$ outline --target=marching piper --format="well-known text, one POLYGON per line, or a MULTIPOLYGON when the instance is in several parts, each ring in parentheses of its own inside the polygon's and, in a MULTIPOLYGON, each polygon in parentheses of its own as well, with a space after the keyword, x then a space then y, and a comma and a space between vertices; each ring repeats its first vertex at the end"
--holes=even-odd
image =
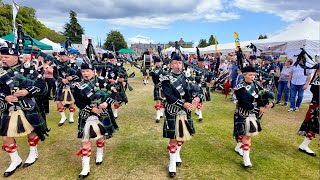
POLYGON ((155 110, 156 108, 156 123, 158 123, 160 122, 160 118, 163 117, 164 107, 163 105, 165 98, 163 94, 163 90, 161 84, 160 77, 158 76, 163 73, 162 64, 162 63, 159 57, 155 56, 153 59, 155 64, 155 68, 152 68, 149 74, 152 78, 154 85, 154 89, 153 93, 154 97, 154 101, 156 101, 155 110))
POLYGON ((246 66, 242 71, 244 78, 242 82, 235 87, 235 94, 238 101, 236 107, 234 115, 234 134, 233 134, 237 141, 237 146, 236 144, 235 150, 239 155, 243 156, 244 167, 251 168, 252 164, 249 156, 251 147, 251 137, 257 135, 261 130, 260 120, 263 113, 274 106, 273 101, 275 95, 271 92, 265 90, 254 81, 256 73, 255 69, 251 66, 246 66))
POLYGON ((103 149, 105 144, 105 140, 111 137, 114 130, 107 107, 115 102, 115 97, 116 93, 110 93, 110 91, 107 91, 109 84, 102 78, 95 76, 94 69, 91 64, 87 63, 83 63, 81 66, 81 72, 83 80, 80 82, 74 83, 74 87, 75 87, 73 92, 76 106, 79 108, 78 137, 82 139, 82 148, 77 154, 82 157, 82 170, 79 176, 80 179, 84 179, 89 175, 90 171, 90 158, 91 154, 92 144, 91 140, 95 140, 97 146, 96 161, 96 165, 102 164, 103 158, 103 149))
POLYGON ((0 132, 3 142, 2 149, 10 155, 11 163, 3 175, 6 177, 11 176, 15 171, 15 170, 21 166, 22 162, 17 150, 18 147, 15 138, 22 136, 27 136, 30 149, 29 155, 23 166, 24 167, 30 166, 38 159, 38 152, 37 147, 39 140, 43 141, 48 132, 47 126, 45 121, 38 110, 37 104, 35 98, 38 95, 46 95, 46 83, 37 72, 37 71, 30 68, 25 68, 26 64, 20 64, 17 50, 13 48, 11 44, 8 44, 8 47, 1 47, 1 60, 3 69, 0 75, 0 107, 1 111, 0 126, 0 132))
POLYGON ((185 140, 190 140, 191 136, 195 133, 193 122, 191 118, 191 112, 200 101, 198 90, 199 92, 198 86, 193 84, 191 86, 191 81, 187 78, 183 72, 183 63, 181 57, 176 54, 172 56, 172 60, 170 64, 171 70, 167 75, 160 75, 164 96, 166 98, 165 111, 165 117, 163 129, 163 137, 170 139, 168 147, 170 157, 169 168, 169 176, 173 178, 176 174, 176 167, 181 166, 182 162, 180 155, 181 148, 185 140))

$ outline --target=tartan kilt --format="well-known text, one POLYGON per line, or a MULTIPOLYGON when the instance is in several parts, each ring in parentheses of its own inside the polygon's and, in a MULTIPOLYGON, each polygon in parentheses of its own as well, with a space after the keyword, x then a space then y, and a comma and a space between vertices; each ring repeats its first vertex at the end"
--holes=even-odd
MULTIPOLYGON (((46 121, 43 118, 41 114, 38 110, 38 108, 36 105, 35 108, 32 110, 23 110, 24 113, 26 118, 30 124, 31 124, 34 129, 33 132, 35 132, 39 137, 42 141, 46 138, 45 137, 49 131, 47 127, 46 121)), ((9 122, 8 123, 9 111, 7 110, 1 113, 0 124, 0 135, 3 136, 7 136, 7 134, 9 122)))
POLYGON ((207 87, 201 87, 201 91, 203 92, 204 97, 203 101, 211 101, 210 89, 207 87))
POLYGON ((64 97, 63 90, 63 88, 57 88, 56 91, 55 97, 55 101, 63 101, 64 97))
MULTIPOLYGON (((238 112, 235 112, 234 115, 234 128, 233 135, 237 141, 238 137, 239 136, 245 136, 247 131, 246 126, 246 118, 241 116, 238 112)), ((262 130, 261 127, 260 123, 260 119, 258 118, 256 119, 257 127, 256 131, 259 132, 262 130)))
POLYGON ((163 100, 162 96, 164 95, 161 96, 162 89, 158 87, 155 86, 154 89, 153 93, 154 95, 154 101, 161 100, 163 100))
MULTIPOLYGON (((103 124, 106 134, 105 133, 105 138, 108 139, 112 137, 112 134, 114 130, 114 128, 112 124, 111 119, 108 113, 104 113, 103 115, 99 116, 99 119, 102 124, 103 124)), ((78 138, 83 138, 83 129, 85 126, 87 118, 81 118, 79 114, 78 123, 78 138)))
MULTIPOLYGON (((166 110, 165 112, 165 116, 163 128, 163 137, 166 138, 175 139, 176 137, 175 130, 176 120, 176 116, 174 116, 170 115, 166 110)), ((191 117, 191 113, 187 113, 187 120, 191 127, 193 131, 193 133, 191 134, 190 132, 190 135, 192 135, 195 133, 195 130, 193 122, 191 117)))
POLYGON ((307 133, 311 132, 314 133, 319 134, 320 129, 319 128, 319 122, 320 124, 319 116, 320 114, 319 105, 315 103, 309 105, 309 108, 306 114, 306 116, 298 132, 298 135, 306 136, 307 134, 307 133))

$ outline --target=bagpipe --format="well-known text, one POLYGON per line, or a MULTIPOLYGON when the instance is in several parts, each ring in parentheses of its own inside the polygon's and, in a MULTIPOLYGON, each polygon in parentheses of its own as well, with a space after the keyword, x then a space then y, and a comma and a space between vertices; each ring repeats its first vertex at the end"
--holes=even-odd
MULTIPOLYGON (((193 77, 189 76, 188 77, 182 69, 180 72, 184 77, 185 77, 187 85, 186 93, 188 98, 191 98, 187 100, 191 102, 193 98, 195 98, 198 94, 200 90, 200 88, 195 81, 195 79, 193 77)), ((178 54, 181 58, 183 63, 188 63, 187 65, 189 64, 185 58, 182 54, 180 47, 178 44, 177 40, 175 43, 175 47, 178 54)))
POLYGON ((314 61, 312 56, 307 53, 304 48, 300 48, 301 50, 301 51, 298 55, 294 55, 294 57, 297 57, 297 59, 295 63, 294 62, 294 66, 297 66, 299 64, 304 70, 304 75, 306 75, 306 70, 309 69, 319 69, 320 65, 319 57, 316 55, 315 57, 316 61, 314 61), (313 62, 311 63, 307 61, 307 57, 313 62), (307 62, 310 66, 311 65, 311 67, 309 66, 307 66, 307 62))

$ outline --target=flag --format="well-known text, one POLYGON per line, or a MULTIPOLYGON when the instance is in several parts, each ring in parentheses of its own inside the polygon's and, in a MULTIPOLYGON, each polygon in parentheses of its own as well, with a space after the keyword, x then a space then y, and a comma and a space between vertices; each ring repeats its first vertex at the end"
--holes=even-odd
POLYGON ((240 42, 238 33, 236 32, 234 32, 235 45, 237 49, 238 46, 240 46, 240 42))
POLYGON ((15 23, 16 17, 19 9, 19 5, 14 1, 16 0, 12 0, 12 8, 13 14, 12 12, 13 16, 13 20, 12 23, 13 27, 14 39, 14 43, 17 44, 18 34, 17 36, 17 31, 15 23))
POLYGON ((218 45, 217 41, 217 37, 215 35, 215 52, 217 53, 218 52, 218 48, 217 45, 218 45))

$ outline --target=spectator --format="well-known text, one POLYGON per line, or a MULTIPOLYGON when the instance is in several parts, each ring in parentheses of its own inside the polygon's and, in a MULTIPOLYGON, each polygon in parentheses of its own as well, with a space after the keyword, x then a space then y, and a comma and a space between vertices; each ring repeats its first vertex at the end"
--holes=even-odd
POLYGON ((306 70, 306 74, 304 74, 304 69, 300 66, 304 63, 302 62, 306 59, 301 59, 298 65, 294 65, 292 68, 292 70, 289 75, 288 83, 288 87, 290 90, 290 108, 287 112, 298 111, 301 104, 303 98, 304 90, 306 90, 309 84, 311 79, 311 75, 312 71, 308 69, 306 70), (296 96, 298 93, 298 97, 296 101, 296 96))
POLYGON ((282 70, 283 66, 281 62, 280 63, 279 58, 278 56, 274 56, 275 71, 274 69, 275 73, 274 74, 275 87, 278 87, 279 83, 280 73, 282 70))
POLYGON ((281 104, 282 93, 284 93, 284 104, 285 108, 288 104, 288 103, 290 92, 287 85, 287 83, 288 85, 289 75, 292 70, 292 63, 293 63, 292 59, 288 59, 287 61, 286 59, 285 65, 282 69, 280 74, 278 86, 277 88, 278 88, 277 100, 276 104, 281 104))

